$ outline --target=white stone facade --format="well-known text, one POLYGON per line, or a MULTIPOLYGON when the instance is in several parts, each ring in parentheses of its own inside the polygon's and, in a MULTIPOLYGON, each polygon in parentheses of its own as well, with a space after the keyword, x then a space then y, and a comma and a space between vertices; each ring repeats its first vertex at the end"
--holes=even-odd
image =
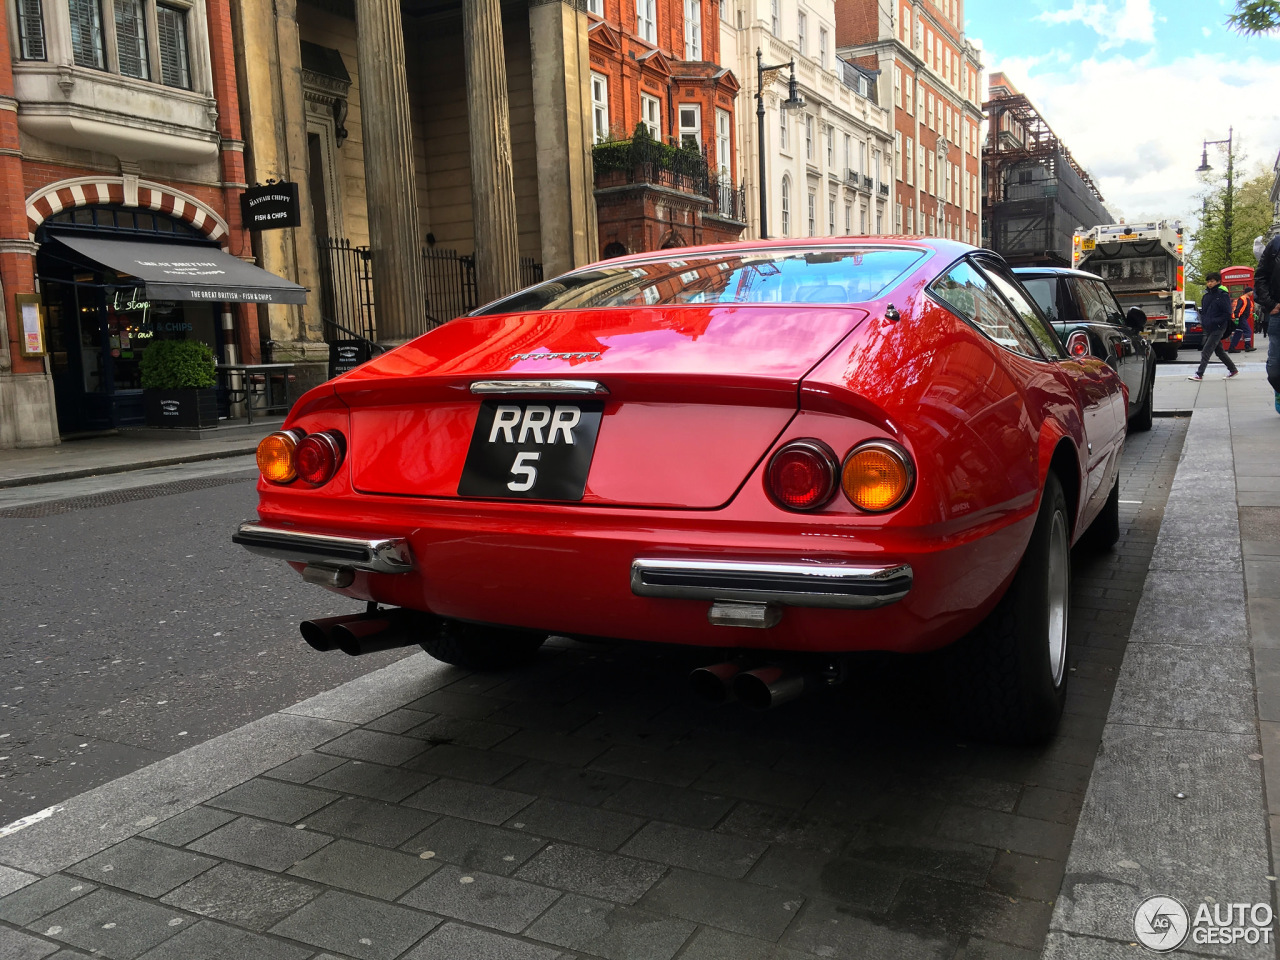
POLYGON ((720 26, 722 63, 734 70, 742 85, 735 133, 744 177, 749 225, 743 237, 761 237, 760 198, 760 142, 757 112, 757 49, 762 51, 765 65, 788 63, 794 56, 799 93, 806 105, 783 109, 791 71, 786 67, 766 73, 764 88, 764 139, 767 235, 771 238, 891 233, 893 149, 892 115, 889 108, 876 103, 887 96, 884 78, 858 70, 836 58, 834 0, 723 0, 720 26))

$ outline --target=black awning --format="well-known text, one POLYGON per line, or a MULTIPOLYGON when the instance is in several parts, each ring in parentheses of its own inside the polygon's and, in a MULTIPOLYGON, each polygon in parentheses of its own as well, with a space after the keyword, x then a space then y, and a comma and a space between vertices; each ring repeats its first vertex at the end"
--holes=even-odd
POLYGON ((57 240, 86 257, 113 270, 140 279, 145 287, 147 297, 154 300, 300 304, 306 302, 306 289, 239 259, 215 247, 185 244, 92 238, 59 234, 57 240))

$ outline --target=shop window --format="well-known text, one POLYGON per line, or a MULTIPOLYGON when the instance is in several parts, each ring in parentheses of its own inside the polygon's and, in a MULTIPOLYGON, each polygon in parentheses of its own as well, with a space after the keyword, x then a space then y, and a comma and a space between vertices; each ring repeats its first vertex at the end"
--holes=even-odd
POLYGON ((74 61, 77 66, 105 69, 103 41, 103 30, 101 10, 98 0, 69 0, 71 41, 74 61))
POLYGON ((18 29, 20 57, 25 60, 47 60, 41 0, 17 0, 18 29))

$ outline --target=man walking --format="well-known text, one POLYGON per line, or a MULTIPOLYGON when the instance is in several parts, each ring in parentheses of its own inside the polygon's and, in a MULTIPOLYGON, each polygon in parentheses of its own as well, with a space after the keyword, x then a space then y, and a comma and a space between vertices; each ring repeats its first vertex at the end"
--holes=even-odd
POLYGON ((1280 325, 1272 325, 1280 310, 1280 258, 1280 234, 1267 243, 1260 257, 1255 274, 1255 287, 1259 307, 1268 324, 1268 353, 1266 365, 1267 379, 1275 394, 1275 410, 1280 414, 1280 335, 1280 325))
POLYGON ((1228 352, 1237 352, 1237 348, 1243 343, 1245 352, 1252 352, 1257 349, 1253 345, 1254 329, 1253 331, 1254 295, 1253 287, 1246 287, 1240 296, 1234 300, 1232 307, 1232 317, 1236 323, 1236 328, 1227 347, 1228 352))
POLYGON ((1221 343, 1230 320, 1232 311, 1231 298, 1220 285, 1221 274, 1213 270, 1204 277, 1205 292, 1201 302, 1200 313, 1204 342, 1200 364, 1195 374, 1187 378, 1194 381, 1201 381, 1210 358, 1214 355, 1226 365, 1228 372, 1224 379, 1230 379, 1238 375, 1239 371, 1223 348, 1221 343))

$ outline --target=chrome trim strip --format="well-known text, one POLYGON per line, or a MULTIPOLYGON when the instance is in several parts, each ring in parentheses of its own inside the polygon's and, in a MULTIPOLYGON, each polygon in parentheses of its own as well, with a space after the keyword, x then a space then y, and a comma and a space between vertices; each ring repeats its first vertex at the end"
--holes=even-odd
POLYGON ((495 380, 475 381, 470 384, 470 392, 474 394, 573 395, 604 395, 610 393, 606 386, 596 381, 571 379, 522 379, 518 380, 495 380))
POLYGON ((853 609, 876 608, 904 598, 913 586, 913 572, 908 564, 888 566, 859 566, 835 563, 770 562, 731 561, 706 559, 636 558, 631 567, 631 587, 634 594, 641 596, 713 600, 738 600, 781 603, 794 606, 853 609))
POLYGON ((407 573, 415 568, 407 540, 398 537, 360 538, 308 532, 272 527, 252 520, 240 524, 231 540, 256 554, 284 560, 386 573, 407 573))

